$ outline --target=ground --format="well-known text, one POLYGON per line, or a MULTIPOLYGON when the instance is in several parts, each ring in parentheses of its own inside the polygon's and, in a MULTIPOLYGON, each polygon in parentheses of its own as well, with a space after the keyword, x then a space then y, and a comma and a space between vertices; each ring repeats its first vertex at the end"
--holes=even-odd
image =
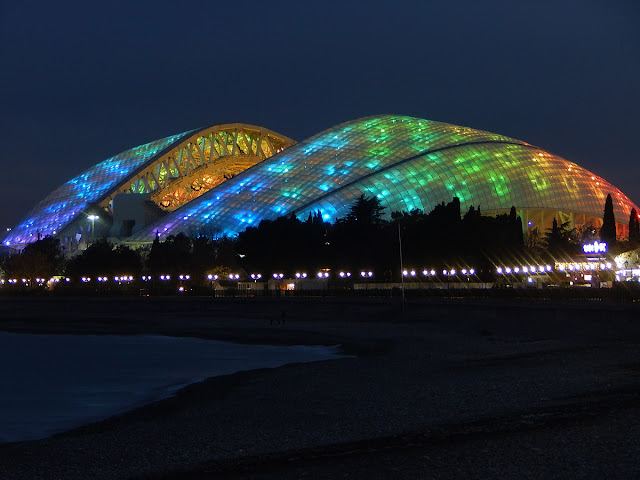
POLYGON ((503 478, 640 478, 640 305, 596 302, 556 303, 490 300, 411 300, 403 313, 398 299, 275 298, 231 299, 198 298, 24 299, 0 298, 0 330, 17 331, 96 333, 149 333, 213 338, 246 343, 343 345, 344 359, 293 365, 214 378, 186 388, 174 397, 96 424, 42 440, 0 446, 0 479, 67 479, 352 478, 436 478, 440 479, 503 478), (281 318, 285 311, 285 324, 270 321, 281 318))

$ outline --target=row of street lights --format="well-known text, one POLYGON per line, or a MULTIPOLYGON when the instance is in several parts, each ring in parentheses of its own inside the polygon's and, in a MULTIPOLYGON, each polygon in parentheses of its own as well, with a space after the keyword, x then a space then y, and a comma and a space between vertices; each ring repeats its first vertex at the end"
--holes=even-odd
MULTIPOLYGON (((113 282, 125 282, 129 283, 134 281, 133 275, 113 276, 113 282)), ((366 280, 373 279, 375 273, 371 270, 363 270, 359 272, 359 277, 366 280)), ((339 271, 337 277, 343 280, 352 279, 352 273, 348 271, 339 271)), ((318 271, 316 275, 318 279, 324 280, 329 279, 331 275, 329 271, 318 271)), ((226 278, 231 281, 237 281, 241 280, 241 275, 237 273, 229 273, 226 278)), ((296 279, 301 280, 309 278, 307 272, 296 272, 294 275, 296 279)), ((417 274, 415 270, 404 270, 402 273, 404 277, 416 277, 417 274)), ((248 276, 255 282, 263 279, 263 275, 259 273, 252 273, 248 276)), ((286 278, 285 273, 277 272, 272 274, 273 280, 281 280, 286 278)), ((220 276, 216 274, 208 274, 206 278, 210 281, 217 281, 222 280, 220 276)), ((173 277, 169 274, 163 274, 156 277, 161 281, 170 281, 173 277)), ((102 283, 108 282, 111 277, 103 276, 97 276, 96 281, 102 283)), ((436 270, 423 270, 423 276, 436 276, 436 270)), ((177 278, 181 281, 187 281, 191 279, 191 276, 187 274, 180 274, 177 278)), ((144 275, 139 278, 144 282, 148 282, 153 281, 154 277, 150 275, 144 275)), ((474 269, 467 270, 462 268, 461 273, 464 275, 474 275, 475 271, 474 269)), ((84 276, 80 278, 82 283, 90 283, 93 279, 88 276, 84 276)), ((448 275, 455 276, 456 270, 451 270, 443 270, 443 275, 448 275)), ((36 283, 44 283, 48 280, 37 278, 36 283)), ((6 283, 17 283, 17 279, 9 279, 6 283)), ((26 279, 22 279, 22 283, 27 283, 31 280, 26 279)), ((0 284, 4 284, 6 280, 2 279, 0 284)), ((70 282, 69 277, 65 281, 70 282)))
MULTIPOLYGON (((401 272, 403 277, 408 279, 417 278, 421 276, 435 278, 439 276, 449 277, 463 276, 467 277, 474 276, 477 271, 473 268, 463 268, 459 270, 453 268, 440 271, 433 269, 423 269, 421 272, 415 269, 405 269, 401 272)), ((496 272, 500 275, 547 273, 553 270, 552 265, 540 266, 504 267, 497 267, 496 272)), ((593 267, 576 264, 559 265, 559 271, 587 270, 593 268, 612 269, 611 263, 604 263, 593 267)), ((134 281, 134 276, 130 275, 112 276, 114 282, 120 283, 124 282, 129 283, 134 281)), ((347 281, 355 276, 349 271, 341 270, 336 273, 336 278, 347 281)), ((360 270, 357 275, 364 280, 372 280, 375 273, 371 270, 360 270)), ((321 270, 316 273, 316 277, 321 280, 328 280, 331 275, 329 270, 321 270)), ((238 273, 230 273, 223 278, 230 281, 240 281, 243 277, 238 273)), ((300 280, 310 278, 306 272, 299 271, 294 274, 295 279, 300 280)), ((271 275, 274 280, 281 280, 287 278, 283 272, 276 272, 271 275)), ((252 273, 248 276, 255 282, 263 279, 263 275, 259 273, 252 273)), ((170 281, 173 277, 169 274, 162 274, 156 277, 163 282, 170 281)), ((223 279, 217 274, 209 274, 205 277, 211 282, 223 279)), ((180 274, 177 278, 182 282, 191 280, 191 276, 187 274, 180 274)), ((143 282, 153 281, 154 277, 150 275, 144 275, 140 277, 143 282)), ((111 279, 106 276, 97 276, 97 282, 104 283, 111 279)), ((90 283, 92 278, 84 275, 81 279, 82 283, 90 283)), ((43 284, 48 281, 43 278, 35 278, 36 283, 43 284)), ((17 279, 8 279, 5 283, 14 284, 18 283, 17 279)), ((22 279, 23 284, 29 283, 31 279, 22 279)), ((2 279, 0 285, 4 284, 6 280, 2 279)), ((66 283, 71 280, 67 276, 66 283)))
POLYGON ((541 264, 540 266, 502 267, 497 267, 496 271, 499 275, 524 274, 544 274, 549 273, 553 271, 553 267, 550 265, 543 266, 541 264))
MULTIPOLYGON (((466 269, 468 268, 464 268, 459 271, 455 269, 449 269, 451 270, 443 269, 441 274, 446 277, 449 276, 455 276, 460 274, 464 276, 474 276, 476 272, 474 268, 466 269)), ((402 271, 403 277, 414 278, 418 276, 418 272, 414 269, 408 270, 406 269, 402 271)), ((421 274, 426 277, 436 277, 438 273, 435 269, 428 270, 424 269, 421 274)))
MULTIPOLYGON (((114 276, 113 279, 114 282, 122 283, 123 282, 129 283, 134 281, 134 277, 130 275, 126 275, 122 276, 114 276)), ((104 283, 109 281, 109 277, 105 276, 97 276, 96 281, 100 283, 104 283)), ((83 283, 87 283, 91 282, 91 277, 82 277, 81 280, 83 283)))
POLYGON ((610 262, 596 263, 584 263, 563 263, 558 265, 558 270, 563 272, 570 271, 570 272, 577 271, 583 271, 612 270, 614 265, 610 262))
MULTIPOLYGON (((34 279, 34 280, 37 285, 40 286, 50 282, 56 283, 60 282, 58 278, 51 278, 49 281, 45 278, 38 277, 34 279)), ((19 280, 16 278, 10 278, 8 279, 0 279, 0 285, 6 285, 4 284, 14 285, 18 284, 19 280)), ((31 278, 23 278, 19 281, 24 285, 28 286, 31 282, 31 278)), ((67 277, 66 282, 71 281, 67 277)))

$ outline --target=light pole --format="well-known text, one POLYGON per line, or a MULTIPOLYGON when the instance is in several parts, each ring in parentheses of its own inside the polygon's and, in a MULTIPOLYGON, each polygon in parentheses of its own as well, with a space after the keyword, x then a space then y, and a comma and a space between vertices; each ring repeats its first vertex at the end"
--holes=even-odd
POLYGON ((402 253, 402 246, 401 229, 400 222, 398 222, 398 228, 399 250, 400 267, 401 279, 402 312, 405 313, 405 300, 404 279, 404 273, 402 253))
POLYGON ((253 273, 249 276, 254 280, 254 284, 257 284, 257 280, 261 279, 262 277, 262 275, 258 273, 259 274, 255 274, 253 273))
POLYGON ((98 220, 100 217, 97 215, 92 214, 87 217, 91 222, 91 236, 92 244, 94 240, 95 242, 95 220, 98 220))

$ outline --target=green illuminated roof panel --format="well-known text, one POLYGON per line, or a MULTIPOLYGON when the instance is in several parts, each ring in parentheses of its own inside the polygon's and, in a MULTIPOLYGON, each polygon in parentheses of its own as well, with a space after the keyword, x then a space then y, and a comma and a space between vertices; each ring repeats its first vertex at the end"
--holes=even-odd
POLYGON ((616 218, 621 222, 626 222, 633 204, 622 192, 601 178, 574 164, 521 141, 491 133, 443 123, 402 116, 383 115, 354 120, 324 131, 247 170, 165 217, 133 238, 132 241, 151 241, 157 233, 163 236, 212 227, 220 234, 234 235, 264 219, 272 219, 292 213, 304 218, 312 211, 320 210, 326 220, 332 221, 345 215, 353 202, 362 193, 379 196, 388 213, 394 211, 420 209, 428 212, 437 204, 458 195, 464 207, 480 205, 484 211, 509 208, 556 209, 586 213, 597 217, 601 216, 606 195, 612 193, 616 218))

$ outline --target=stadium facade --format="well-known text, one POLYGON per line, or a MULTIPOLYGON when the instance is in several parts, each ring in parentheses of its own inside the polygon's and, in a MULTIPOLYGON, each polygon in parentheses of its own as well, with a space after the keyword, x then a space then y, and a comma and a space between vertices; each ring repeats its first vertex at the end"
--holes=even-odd
POLYGON ((302 218, 319 211, 329 223, 345 215, 360 194, 378 197, 387 212, 420 209, 428 213, 438 204, 458 196, 463 210, 478 205, 486 216, 506 212, 514 205, 526 229, 538 228, 542 232, 551 225, 553 217, 572 226, 590 225, 600 227, 606 195, 612 195, 619 236, 625 236, 631 208, 640 211, 626 195, 604 179, 567 160, 522 141, 489 132, 407 116, 381 115, 354 120, 333 127, 299 143, 265 128, 241 124, 218 125, 179 134, 130 149, 100 163, 61 186, 44 199, 2 242, 16 249, 45 235, 56 235, 70 251, 87 243, 92 237, 112 236, 134 245, 179 233, 232 236, 263 220, 292 214, 302 218))

